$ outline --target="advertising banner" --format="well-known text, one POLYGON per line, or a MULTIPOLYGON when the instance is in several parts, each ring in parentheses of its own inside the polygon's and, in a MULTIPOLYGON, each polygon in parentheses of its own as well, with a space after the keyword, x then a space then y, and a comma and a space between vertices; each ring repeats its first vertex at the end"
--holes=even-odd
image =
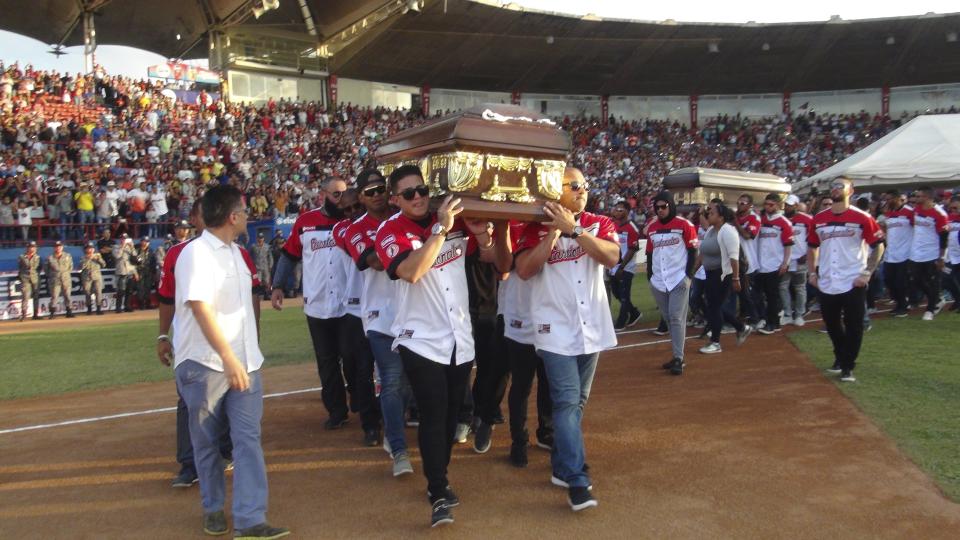
MULTIPOLYGON (((0 320, 12 320, 20 318, 22 291, 20 280, 16 272, 5 272, 0 274, 0 320)), ((103 299, 101 303, 101 310, 115 310, 116 302, 115 276, 113 269, 103 269, 101 273, 103 278, 103 299)), ((80 270, 72 272, 70 294, 72 311, 77 314, 87 311, 86 299, 80 282, 80 270)), ((46 276, 41 273, 39 283, 39 296, 37 304, 37 314, 42 317, 50 314, 50 293, 46 276)), ((65 312, 62 295, 56 302, 56 313, 61 315, 65 312)), ((27 311, 27 317, 34 315, 28 302, 27 311)))
POLYGON ((179 81, 218 85, 220 84, 220 76, 219 72, 195 66, 177 62, 168 62, 164 64, 160 64, 148 67, 148 77, 179 81))

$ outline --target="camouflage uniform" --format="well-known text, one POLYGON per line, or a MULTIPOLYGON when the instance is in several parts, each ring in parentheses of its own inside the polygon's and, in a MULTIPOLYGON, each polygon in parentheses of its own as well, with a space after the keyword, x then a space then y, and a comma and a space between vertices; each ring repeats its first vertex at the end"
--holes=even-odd
POLYGON ((137 284, 137 293, 138 303, 141 309, 148 309, 151 303, 150 298, 157 272, 157 264, 154 252, 148 245, 144 249, 138 246, 135 257, 139 280, 137 284))
POLYGON ((49 306, 51 320, 55 316, 57 299, 62 295, 64 302, 67 317, 72 317, 71 301, 70 292, 72 287, 71 276, 73 269, 73 260, 71 255, 67 251, 62 251, 59 257, 53 253, 47 257, 46 268, 49 289, 51 296, 49 306))
POLYGON ((27 301, 32 302, 32 311, 34 319, 38 318, 39 276, 40 256, 36 253, 29 255, 25 253, 19 256, 18 261, 18 271, 22 294, 20 319, 23 320, 27 314, 27 301))
POLYGON ((106 264, 104 258, 98 253, 94 252, 90 257, 84 257, 81 264, 81 284, 86 297, 87 315, 91 314, 94 303, 90 297, 96 296, 96 311, 98 315, 102 314, 102 299, 103 282, 101 270, 106 264))
POLYGON ((114 248, 113 254, 116 262, 116 289, 117 293, 116 308, 116 312, 127 311, 134 311, 130 305, 130 297, 134 290, 135 283, 138 279, 138 274, 136 264, 136 253, 132 243, 123 242, 114 248))
POLYGON ((250 246, 249 250, 254 262, 259 278, 264 290, 268 295, 270 290, 272 281, 271 275, 274 259, 271 246, 265 242, 263 244, 255 243, 250 246))

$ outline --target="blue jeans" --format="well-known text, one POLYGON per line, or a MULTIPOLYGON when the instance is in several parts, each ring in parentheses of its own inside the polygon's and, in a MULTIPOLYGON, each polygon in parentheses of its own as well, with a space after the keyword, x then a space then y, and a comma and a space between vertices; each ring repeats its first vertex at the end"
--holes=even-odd
POLYGON ((78 228, 78 238, 81 239, 87 235, 86 224, 93 224, 95 220, 95 215, 93 211, 86 211, 80 210, 78 213, 77 223, 81 225, 78 228))
POLYGON ((572 487, 588 487, 591 483, 588 474, 584 471, 585 451, 581 426, 583 411, 589 395, 597 364, 599 353, 570 356, 558 354, 538 349, 537 353, 543 361, 549 384, 551 398, 553 405, 554 445, 551 457, 553 475, 567 483, 572 487))
POLYGON ((187 359, 175 369, 178 389, 188 408, 190 436, 199 480, 203 513, 223 511, 225 499, 224 467, 219 448, 220 435, 226 428, 228 419, 234 459, 233 513, 235 529, 244 529, 265 522, 268 494, 266 469, 260 440, 263 405, 263 392, 260 371, 249 372, 250 386, 247 391, 241 392, 231 389, 224 374, 187 359))
POLYGON ((368 331, 367 335, 379 374, 381 387, 379 398, 384 427, 384 436, 390 446, 391 452, 395 455, 399 452, 408 450, 404 434, 405 420, 404 416, 406 408, 404 396, 404 390, 405 384, 403 363, 399 354, 391 349, 394 338, 386 334, 374 331, 368 331))

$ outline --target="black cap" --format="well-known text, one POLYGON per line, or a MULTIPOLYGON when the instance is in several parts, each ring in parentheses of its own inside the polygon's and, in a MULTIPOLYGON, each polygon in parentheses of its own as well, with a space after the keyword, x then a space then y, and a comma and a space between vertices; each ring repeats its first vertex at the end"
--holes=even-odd
POLYGON ((32 241, 32 240, 28 242, 28 247, 36 247, 37 245, 36 241, 32 241))
POLYGON ((361 172, 358 176, 356 182, 356 188, 362 192, 368 185, 384 184, 385 186, 386 180, 382 173, 375 169, 368 169, 361 172))
POLYGON ((191 228, 191 226, 188 221, 184 220, 180 220, 177 224, 176 228, 191 228))
POLYGON ((149 236, 144 236, 141 238, 141 242, 149 242, 150 240, 149 236))
POLYGON ((85 249, 88 248, 95 248, 95 246, 93 242, 87 242, 84 247, 85 249))
POLYGON ((63 244, 61 240, 57 240, 54 242, 54 246, 62 246, 63 244))

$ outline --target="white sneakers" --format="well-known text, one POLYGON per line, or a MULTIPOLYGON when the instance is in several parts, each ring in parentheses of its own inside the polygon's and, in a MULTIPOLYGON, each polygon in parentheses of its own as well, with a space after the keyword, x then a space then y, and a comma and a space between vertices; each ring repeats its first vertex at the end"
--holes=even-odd
POLYGON ((805 321, 803 317, 802 316, 798 316, 794 319, 793 320, 793 324, 798 327, 802 327, 805 325, 805 321))
POLYGON ((934 312, 926 311, 925 311, 922 317, 923 322, 924 321, 933 321, 934 319, 934 312))
POLYGON ((712 354, 721 353, 722 351, 720 344, 715 342, 710 342, 710 343, 700 348, 699 352, 703 354, 712 354))

